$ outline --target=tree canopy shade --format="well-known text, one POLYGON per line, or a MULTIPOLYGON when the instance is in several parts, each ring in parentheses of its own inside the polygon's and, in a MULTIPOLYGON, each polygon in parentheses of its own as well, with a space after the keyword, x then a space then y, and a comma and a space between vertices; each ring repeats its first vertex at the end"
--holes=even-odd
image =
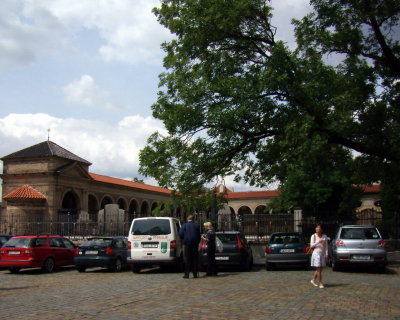
POLYGON ((323 203, 332 198, 339 188, 343 200, 349 185, 360 183, 370 183, 384 180, 384 176, 398 171, 400 156, 400 30, 399 26, 400 2, 396 0, 312 0, 313 12, 299 21, 294 21, 297 48, 291 51, 284 42, 275 40, 275 28, 271 23, 272 8, 267 0, 163 0, 160 8, 153 9, 159 21, 176 36, 172 41, 162 44, 166 54, 164 61, 165 72, 160 75, 160 90, 157 102, 153 106, 153 116, 162 120, 169 133, 166 137, 154 132, 140 154, 141 172, 156 178, 161 185, 184 192, 219 177, 234 174, 252 185, 264 187, 272 182, 281 181, 282 195, 292 193, 293 197, 310 205, 323 203), (328 64, 326 58, 335 56, 337 64, 328 64))

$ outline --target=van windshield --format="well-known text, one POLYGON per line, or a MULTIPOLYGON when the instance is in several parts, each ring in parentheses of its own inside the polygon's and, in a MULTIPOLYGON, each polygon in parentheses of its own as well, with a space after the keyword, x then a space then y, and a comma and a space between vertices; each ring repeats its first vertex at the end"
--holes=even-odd
POLYGON ((132 232, 133 235, 167 235, 171 233, 170 221, 167 219, 150 219, 148 220, 136 220, 133 225, 132 232))

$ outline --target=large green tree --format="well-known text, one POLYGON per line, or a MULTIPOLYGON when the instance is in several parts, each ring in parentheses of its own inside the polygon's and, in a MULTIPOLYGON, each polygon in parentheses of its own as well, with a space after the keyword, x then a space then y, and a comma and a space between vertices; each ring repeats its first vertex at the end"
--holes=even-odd
POLYGON ((165 72, 160 75, 160 90, 157 102, 153 106, 153 116, 162 120, 169 133, 166 137, 154 132, 140 155, 141 172, 156 178, 161 185, 185 192, 219 177, 235 174, 252 185, 264 187, 273 182, 280 181, 282 194, 288 200, 286 204, 303 201, 302 206, 323 205, 338 198, 353 198, 347 187, 353 184, 381 181, 399 170, 400 146, 400 49, 399 34, 400 2, 396 0, 312 0, 313 12, 295 23, 296 49, 290 50, 286 44, 275 39, 276 28, 271 24, 272 9, 268 0, 163 0, 160 8, 154 10, 159 22, 175 35, 175 39, 163 44, 166 55, 164 59, 165 72), (328 63, 334 56, 336 64, 328 63))

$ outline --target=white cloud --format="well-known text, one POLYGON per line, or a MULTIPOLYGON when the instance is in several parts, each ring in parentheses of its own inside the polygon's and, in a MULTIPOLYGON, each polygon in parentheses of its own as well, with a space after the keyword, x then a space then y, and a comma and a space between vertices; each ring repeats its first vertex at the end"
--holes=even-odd
MULTIPOLYGON (((124 0, 104 1, 82 0, 2 0, 0 4, 0 55, 0 66, 8 66, 23 65, 34 62, 40 57, 51 52, 63 53, 59 46, 66 50, 67 44, 72 47, 72 42, 79 43, 79 31, 84 28, 97 31, 102 41, 98 48, 99 56, 106 61, 118 61, 131 64, 143 63, 160 64, 163 54, 159 44, 171 37, 168 31, 159 24, 151 10, 159 4, 159 0, 124 0)), ((78 52, 80 48, 75 48, 78 52)))
POLYGON ((57 19, 49 12, 38 7, 32 8, 29 11, 22 0, 2 0, 0 4, 0 68, 14 67, 27 65, 36 61, 39 56, 49 51, 53 51, 63 45, 61 34, 64 29, 57 19))
POLYGON ((295 47, 294 27, 291 23, 292 18, 300 19, 307 14, 311 12, 311 7, 308 0, 272 0, 271 5, 273 8, 272 14, 273 14, 272 20, 272 24, 277 28, 276 37, 277 40, 282 40, 288 44, 291 49, 295 47))
POLYGON ((73 81, 67 85, 63 88, 63 92, 65 96, 66 101, 70 103, 79 103, 84 104, 90 106, 103 107, 111 109, 116 107, 108 100, 110 95, 108 91, 101 89, 96 85, 94 80, 91 76, 87 75, 82 75, 80 79, 73 81))
POLYGON ((144 147, 149 136, 155 131, 165 132, 160 122, 150 117, 133 116, 124 118, 118 123, 114 125, 103 122, 70 118, 62 119, 43 114, 10 114, 0 120, 0 156, 3 156, 46 140, 48 127, 50 130, 50 140, 56 143, 79 156, 93 163, 90 169, 91 172, 118 177, 133 177, 138 176, 137 172, 139 163, 138 157, 140 149, 144 147))

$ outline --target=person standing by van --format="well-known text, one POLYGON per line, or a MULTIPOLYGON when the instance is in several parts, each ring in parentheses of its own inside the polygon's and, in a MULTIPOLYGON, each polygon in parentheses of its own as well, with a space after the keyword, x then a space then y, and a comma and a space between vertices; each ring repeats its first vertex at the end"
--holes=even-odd
POLYGON ((182 240, 184 253, 185 268, 185 272, 183 278, 189 278, 190 271, 191 273, 192 271, 194 279, 198 277, 198 248, 200 240, 200 229, 198 224, 193 221, 194 218, 192 214, 187 217, 187 222, 180 228, 179 233, 182 240))

